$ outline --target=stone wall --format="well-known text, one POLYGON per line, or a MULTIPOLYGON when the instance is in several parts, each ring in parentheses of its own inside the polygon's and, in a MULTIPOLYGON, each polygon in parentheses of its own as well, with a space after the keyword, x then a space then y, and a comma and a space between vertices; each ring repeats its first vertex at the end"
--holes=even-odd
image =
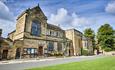
POLYGON ((79 31, 78 33, 75 29, 68 29, 70 30, 66 30, 66 37, 71 40, 72 40, 73 47, 74 51, 74 55, 81 55, 82 42, 82 35, 79 31))
MULTIPOLYGON (((66 46, 64 44, 65 35, 64 34, 64 29, 63 31, 60 27, 53 25, 49 25, 50 26, 54 26, 51 28, 46 26, 48 26, 47 20, 46 17, 39 7, 35 7, 31 9, 28 9, 19 16, 17 20, 16 28, 16 32, 10 34, 9 36, 12 40, 13 38, 14 45, 16 48, 14 49, 14 53, 12 50, 8 50, 14 55, 12 56, 16 55, 16 51, 19 47, 20 49, 20 54, 21 58, 29 58, 29 55, 23 55, 24 51, 24 48, 36 48, 39 52, 39 47, 42 46, 43 48, 43 55, 44 53, 44 49, 47 49, 48 43, 48 42, 52 41, 50 42, 54 42, 54 51, 58 51, 57 47, 58 48, 59 47, 58 44, 59 42, 62 46, 62 51, 60 52, 64 52, 66 48, 66 46), (32 35, 32 31, 31 33, 32 28, 32 24, 34 20, 40 21, 38 22, 42 25, 40 26, 41 28, 41 32, 40 36, 36 36, 32 35), (57 33, 58 31, 59 35, 59 36, 46 35, 47 30, 53 31, 53 33, 55 32, 57 33)), ((73 38, 72 40, 74 40, 73 38)), ((9 55, 8 57, 10 57, 9 55)))
POLYGON ((25 26, 26 16, 27 14, 26 13, 24 14, 19 18, 17 19, 16 30, 15 34, 14 35, 14 40, 17 40, 24 37, 24 32, 25 26))

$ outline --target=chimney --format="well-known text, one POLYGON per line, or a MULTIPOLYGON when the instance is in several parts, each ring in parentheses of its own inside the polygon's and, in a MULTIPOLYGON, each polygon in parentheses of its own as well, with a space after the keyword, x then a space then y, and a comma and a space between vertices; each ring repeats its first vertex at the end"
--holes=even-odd
POLYGON ((2 29, 0 29, 0 37, 2 34, 2 29))

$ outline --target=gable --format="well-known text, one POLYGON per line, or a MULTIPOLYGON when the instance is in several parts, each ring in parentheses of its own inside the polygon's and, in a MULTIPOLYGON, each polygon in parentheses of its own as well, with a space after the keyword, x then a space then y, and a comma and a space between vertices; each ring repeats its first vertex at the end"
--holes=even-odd
POLYGON ((38 6, 31 8, 30 10, 30 7, 27 11, 27 12, 31 17, 43 19, 43 20, 47 20, 47 18, 39 6, 38 6))

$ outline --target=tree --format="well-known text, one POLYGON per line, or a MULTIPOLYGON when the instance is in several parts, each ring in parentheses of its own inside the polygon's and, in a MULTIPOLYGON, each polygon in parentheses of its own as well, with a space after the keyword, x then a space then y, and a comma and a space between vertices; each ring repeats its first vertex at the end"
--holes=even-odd
POLYGON ((84 30, 84 36, 91 39, 92 43, 93 51, 94 54, 95 46, 95 35, 94 31, 90 28, 88 28, 84 30))
POLYGON ((114 46, 114 31, 112 27, 108 24, 105 24, 103 25, 98 29, 97 36, 99 46, 103 49, 107 51, 110 50, 114 50, 115 49, 114 46))
POLYGON ((84 30, 84 36, 87 37, 91 38, 92 40, 95 36, 95 35, 94 31, 90 28, 88 28, 84 30))

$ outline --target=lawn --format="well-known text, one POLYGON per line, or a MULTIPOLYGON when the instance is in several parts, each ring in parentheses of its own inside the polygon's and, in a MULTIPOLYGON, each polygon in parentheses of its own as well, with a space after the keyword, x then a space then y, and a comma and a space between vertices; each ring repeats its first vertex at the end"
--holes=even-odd
POLYGON ((57 65, 53 66, 43 67, 38 68, 26 69, 29 70, 115 70, 115 57, 113 56, 109 57, 99 58, 98 59, 92 60, 83 61, 70 63, 57 65))

